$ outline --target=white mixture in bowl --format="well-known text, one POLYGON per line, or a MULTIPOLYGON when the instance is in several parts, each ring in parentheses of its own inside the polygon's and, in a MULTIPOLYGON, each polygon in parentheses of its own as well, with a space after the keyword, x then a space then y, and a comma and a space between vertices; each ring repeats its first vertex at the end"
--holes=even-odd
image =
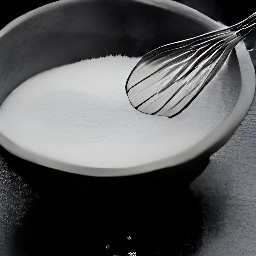
MULTIPOLYGON (((135 110, 130 104, 125 92, 125 85, 127 77, 139 59, 122 56, 108 56, 108 57, 89 60, 49 70, 27 80, 11 93, 0 108, 0 140, 4 138, 13 143, 22 150, 37 156, 79 166, 85 166, 94 168, 128 168, 163 159, 177 154, 192 146, 204 137, 212 128, 218 124, 214 118, 215 112, 208 107, 209 119, 202 120, 199 114, 202 109, 202 104, 195 101, 194 106, 176 117, 171 119, 165 117, 145 115, 135 110)), ((212 96, 207 98, 207 105, 204 100, 205 106, 210 104, 212 96)), ((223 100, 219 99, 219 110, 223 106, 223 100)), ((222 90, 219 85, 214 90, 222 90)))

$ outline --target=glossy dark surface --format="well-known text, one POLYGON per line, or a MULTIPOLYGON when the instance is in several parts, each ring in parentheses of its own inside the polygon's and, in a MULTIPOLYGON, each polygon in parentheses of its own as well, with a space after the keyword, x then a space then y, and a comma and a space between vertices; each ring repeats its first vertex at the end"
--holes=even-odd
MULTIPOLYGON (((94 190, 87 187, 92 186, 93 178, 89 182, 86 177, 55 171, 34 165, 18 159, 1 150, 2 154, 10 169, 2 173, 1 177, 8 175, 6 182, 0 182, 3 193, 8 199, 4 204, 3 212, 1 218, 4 227, 13 229, 13 234, 3 233, 9 244, 5 244, 4 248, 8 249, 5 255, 111 255, 126 255, 130 252, 137 252, 137 255, 165 255, 195 251, 197 242, 200 238, 201 228, 203 218, 200 203, 193 193, 185 186, 178 189, 164 187, 163 185, 156 187, 156 179, 151 184, 151 188, 146 188, 143 183, 140 189, 131 181, 127 184, 115 187, 115 182, 112 183, 111 193, 109 188, 104 187, 105 181, 101 185, 98 179, 94 186, 94 190), (10 219, 9 213, 15 217, 10 219), (15 218, 20 218, 19 224, 15 218), (12 189, 8 189, 11 183, 12 189), (8 215, 4 219, 4 214, 8 215)), ((118 185, 121 180, 115 180, 118 185)), ((143 181, 148 182, 145 176, 143 181)))
POLYGON ((90 183, 83 177, 51 170, 28 163, 11 155, 1 148, 0 153, 0 256, 69 255, 130 255, 188 255, 217 256, 222 255, 238 256, 242 255, 251 256, 256 255, 256 140, 256 100, 253 104, 249 113, 230 141, 217 153, 213 155, 210 163, 204 172, 190 186, 166 188, 162 190, 157 186, 153 190, 149 189, 139 195, 136 192, 138 187, 130 186, 130 191, 126 190, 127 194, 119 193, 120 187, 112 187, 112 191, 116 190, 115 196, 104 192, 104 188, 99 182, 96 188, 103 193, 89 194, 87 185, 90 183))

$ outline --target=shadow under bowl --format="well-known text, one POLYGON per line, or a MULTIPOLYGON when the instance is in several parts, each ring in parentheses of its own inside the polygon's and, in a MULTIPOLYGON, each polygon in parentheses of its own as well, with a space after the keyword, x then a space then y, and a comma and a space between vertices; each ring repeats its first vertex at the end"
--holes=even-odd
MULTIPOLYGON (((111 55, 125 55, 131 57, 137 57, 141 56, 150 50, 164 44, 198 35, 210 31, 218 29, 222 26, 206 16, 188 7, 172 1, 136 0, 111 0, 107 1, 99 0, 73 0, 56 2, 42 7, 20 17, 5 27, 0 33, 0 105, 16 87, 29 78, 45 70, 86 59, 95 58, 111 55)), ((19 157, 36 164, 28 168, 41 169, 37 164, 47 167, 45 171, 55 169, 87 176, 93 190, 93 181, 105 183, 106 180, 111 180, 110 184, 120 183, 142 185, 146 177, 155 184, 165 182, 179 183, 184 181, 189 182, 202 172, 208 162, 211 155, 227 142, 248 111, 254 95, 255 80, 253 67, 248 54, 243 44, 237 46, 236 54, 232 53, 225 65, 225 70, 220 72, 223 78, 216 77, 213 86, 206 90, 201 96, 208 106, 203 106, 204 111, 196 104, 191 108, 191 112, 180 117, 181 121, 186 118, 186 123, 190 121, 190 116, 197 116, 200 112, 200 120, 203 126, 203 120, 211 120, 208 126, 206 135, 194 145, 178 154, 155 161, 149 160, 137 166, 128 166, 116 168, 94 168, 86 166, 77 166, 50 159, 44 158, 23 149, 0 133, 0 144, 8 151, 19 157)))

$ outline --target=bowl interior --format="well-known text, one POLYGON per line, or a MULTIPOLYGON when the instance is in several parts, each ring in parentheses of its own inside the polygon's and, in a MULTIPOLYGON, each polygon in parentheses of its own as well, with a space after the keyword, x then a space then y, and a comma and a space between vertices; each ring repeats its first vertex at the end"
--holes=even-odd
MULTIPOLYGON (((134 57, 140 56, 152 49, 167 43, 198 35, 219 28, 219 24, 205 16, 189 8, 171 1, 130 1, 126 0, 116 1, 112 0, 108 1, 95 0, 93 1, 71 1, 57 2, 38 9, 17 19, 2 30, 0 42, 0 68, 1 72, 0 81, 0 104, 21 83, 36 74, 54 67, 87 59, 119 54, 134 57)), ((242 85, 240 69, 236 55, 233 52, 220 72, 187 112, 179 116, 174 121, 174 126, 177 124, 189 127, 195 123, 202 131, 202 140, 214 131, 229 115, 233 109, 239 97, 242 85)), ((31 153, 27 154, 24 150, 16 150, 15 145, 2 136, 1 144, 9 151, 28 160, 50 167, 66 171, 95 176, 117 176, 145 172, 177 164, 177 158, 180 162, 190 160, 193 156, 182 152, 177 155, 171 155, 153 159, 149 157, 140 162, 122 165, 122 160, 113 166, 96 165, 89 167, 85 164, 65 163, 60 160, 41 158, 31 153)))
POLYGON ((23 81, 40 72, 55 67, 85 59, 94 58, 103 56, 120 54, 130 56, 141 56, 151 49, 170 42, 183 39, 203 33, 216 28, 218 24, 185 7, 172 3, 154 5, 154 1, 146 3, 142 1, 114 0, 108 1, 95 0, 93 1, 67 1, 54 3, 31 12, 16 20, 2 31, 0 45, 0 66, 1 70, 0 85, 0 104, 9 93, 23 81))

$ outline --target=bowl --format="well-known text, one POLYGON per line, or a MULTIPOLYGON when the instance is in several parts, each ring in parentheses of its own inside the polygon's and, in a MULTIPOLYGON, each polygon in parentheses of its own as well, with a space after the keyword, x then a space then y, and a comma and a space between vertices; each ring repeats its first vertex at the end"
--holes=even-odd
MULTIPOLYGON (((5 27, 0 33, 0 105, 10 93, 25 80, 39 73, 52 68, 87 59, 119 54, 131 57, 139 57, 152 49, 167 43, 191 37, 223 27, 224 26, 197 11, 181 4, 172 1, 140 0, 66 0, 53 3, 34 10, 18 18, 5 27)), ((208 122, 204 136, 192 146, 176 154, 156 159, 148 158, 145 162, 123 166, 115 166, 99 167, 73 164, 29 151, 8 138, 0 132, 0 145, 9 152, 19 157, 35 164, 58 170, 87 176, 90 181, 97 179, 104 181, 111 178, 114 182, 124 180, 129 182, 134 180, 140 187, 146 177, 155 184, 170 183, 189 182, 201 173, 208 163, 210 156, 224 145, 232 135, 248 111, 254 95, 255 83, 254 70, 248 53, 242 42, 230 56, 225 65, 225 69, 214 79, 213 84, 202 93, 201 100, 185 114, 179 116, 179 122, 186 124, 190 122, 201 122, 202 126, 208 122)))

